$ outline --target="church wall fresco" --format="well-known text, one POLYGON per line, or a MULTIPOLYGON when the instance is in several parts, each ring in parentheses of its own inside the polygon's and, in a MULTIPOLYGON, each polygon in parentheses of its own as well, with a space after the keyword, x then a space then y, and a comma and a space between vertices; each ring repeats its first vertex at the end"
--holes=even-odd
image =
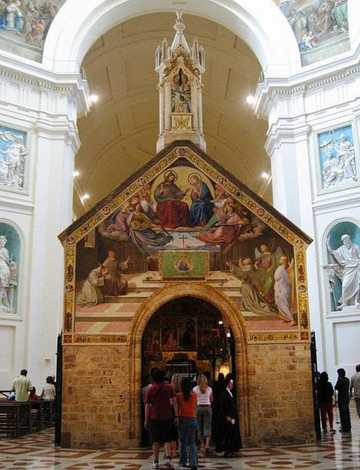
POLYGON ((348 18, 348 4, 347 0, 276 0, 276 2, 287 19, 294 32, 298 45, 303 66, 309 65, 319 61, 327 59, 350 49, 348 18))
POLYGON ((42 53, 46 37, 52 22, 65 0, 0 0, 0 49, 10 52, 35 61, 41 62, 42 58, 42 53))
POLYGON ((216 288, 224 295, 230 298, 246 321, 249 342, 308 341, 308 320, 305 269, 305 255, 306 243, 242 191, 209 163, 191 150, 184 148, 177 148, 161 159, 117 195, 107 198, 107 203, 94 212, 93 216, 66 238, 66 299, 65 332, 70 335, 65 341, 90 343, 123 341, 128 333, 132 319, 139 308, 155 292, 163 288, 167 283, 204 282, 216 288), (93 232, 93 245, 83 239, 93 232), (164 270, 165 264, 171 272, 171 279, 164 270), (203 271, 199 268, 201 263, 208 265, 203 271))
POLYGON ((26 185, 26 171, 28 163, 28 151, 26 147, 26 133, 18 130, 0 126, 0 189, 13 190, 24 190, 26 185))
POLYGON ((0 225, 0 314, 17 314, 18 292, 18 273, 20 261, 20 256, 21 244, 19 235, 13 226, 1 220, 0 225))
POLYGON ((333 225, 326 238, 326 243, 327 263, 324 268, 326 274, 329 296, 329 305, 332 312, 347 313, 360 310, 359 280, 360 246, 360 228, 358 224, 352 221, 342 221, 333 225))
POLYGON ((358 183, 359 175, 359 165, 356 153, 353 132, 353 128, 351 123, 340 127, 329 129, 318 134, 318 147, 320 170, 320 176, 321 180, 320 185, 322 191, 327 191, 343 189, 358 183))

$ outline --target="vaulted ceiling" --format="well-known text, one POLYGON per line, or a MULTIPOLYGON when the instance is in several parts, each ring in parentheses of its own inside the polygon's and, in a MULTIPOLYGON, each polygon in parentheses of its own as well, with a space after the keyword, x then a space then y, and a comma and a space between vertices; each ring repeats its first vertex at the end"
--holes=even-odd
MULTIPOLYGON (((79 216, 154 156, 158 130, 158 114, 157 75, 154 70, 154 50, 164 36, 171 40, 173 35, 174 14, 158 13, 132 19, 114 28, 99 39, 87 54, 83 64, 91 91, 99 96, 99 100, 88 115, 79 120, 78 125, 82 144, 75 164, 81 175, 75 180, 74 213, 79 216), (79 194, 90 193, 91 198, 82 205, 79 199, 79 194)), ((263 171, 270 173, 270 162, 264 151, 266 132, 266 123, 256 118, 245 97, 254 92, 261 70, 258 60, 244 42, 224 27, 200 17, 184 15, 186 26, 185 34, 190 43, 196 36, 206 49, 207 69, 204 80, 204 130, 207 143, 207 153, 252 189, 271 202, 271 185, 261 175, 263 171)))

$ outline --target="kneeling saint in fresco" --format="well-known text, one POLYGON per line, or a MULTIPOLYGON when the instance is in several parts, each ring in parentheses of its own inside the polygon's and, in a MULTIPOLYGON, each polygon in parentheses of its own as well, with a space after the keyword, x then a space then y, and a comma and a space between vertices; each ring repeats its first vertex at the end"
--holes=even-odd
POLYGON ((201 180, 198 174, 193 174, 189 176, 188 181, 192 188, 191 191, 191 197, 192 203, 190 209, 190 221, 192 226, 205 225, 208 223, 213 214, 213 209, 212 196, 209 188, 207 184, 201 180))
POLYGON ((77 304, 94 304, 96 305, 104 302, 104 297, 103 293, 101 289, 104 286, 105 278, 108 273, 107 269, 103 265, 99 265, 98 267, 90 271, 88 278, 84 282, 80 293, 77 298, 77 304))

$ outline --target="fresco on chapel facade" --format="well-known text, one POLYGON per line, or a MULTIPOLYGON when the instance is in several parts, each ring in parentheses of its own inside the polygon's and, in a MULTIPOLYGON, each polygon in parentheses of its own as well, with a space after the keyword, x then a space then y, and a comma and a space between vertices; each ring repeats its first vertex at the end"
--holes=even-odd
MULTIPOLYGON (((136 177, 136 190, 125 189, 113 203, 111 212, 89 232, 89 224, 85 224, 86 234, 78 240, 75 251, 70 257, 66 273, 69 307, 75 311, 75 333, 81 335, 127 334, 132 318, 141 304, 169 281, 178 282, 200 280, 218 289, 235 303, 252 331, 298 332, 300 327, 307 327, 306 288, 298 285, 305 282, 304 253, 295 255, 294 246, 283 236, 261 218, 266 212, 260 208, 258 214, 243 202, 236 187, 228 187, 227 180, 208 165, 203 170, 200 158, 190 152, 177 157, 174 153, 170 155, 166 166, 160 161, 157 168, 149 171, 151 176, 136 177), (93 244, 88 244, 88 233, 92 233, 93 244), (75 280, 73 276, 74 261, 76 265, 75 280), (299 304, 303 310, 299 314, 299 304), (302 297, 299 302, 299 291, 302 297)), ((69 330, 73 329, 70 311, 66 320, 69 330)), ((100 212, 94 220, 98 221, 104 212, 100 212)), ((284 229, 294 242, 294 235, 284 229)))
POLYGON ((347 0, 277 0, 281 10, 287 19, 294 32, 298 45, 301 56, 302 65, 308 65, 326 59, 350 49, 348 18, 348 7, 347 0))
POLYGON ((25 181, 25 175, 26 161, 28 156, 28 152, 26 148, 26 135, 24 132, 4 127, 0 127, 0 188, 4 187, 7 189, 16 189, 20 190, 24 189, 25 181))
POLYGON ((318 135, 318 140, 320 164, 322 189, 334 189, 346 185, 350 185, 358 180, 358 171, 353 137, 352 126, 348 125, 338 128, 329 130, 318 135))
POLYGON ((20 239, 16 230, 10 225, 4 222, 0 222, 0 313, 17 313, 17 300, 18 272, 20 257, 20 239))
POLYGON ((41 61, 42 57, 42 52, 48 31, 55 16, 65 0, 0 0, 0 48, 9 52, 37 61, 41 61))
POLYGON ((324 267, 326 272, 329 287, 331 311, 337 311, 360 310, 360 227, 352 221, 342 221, 335 225, 329 232, 326 242, 327 258, 328 264, 324 267))

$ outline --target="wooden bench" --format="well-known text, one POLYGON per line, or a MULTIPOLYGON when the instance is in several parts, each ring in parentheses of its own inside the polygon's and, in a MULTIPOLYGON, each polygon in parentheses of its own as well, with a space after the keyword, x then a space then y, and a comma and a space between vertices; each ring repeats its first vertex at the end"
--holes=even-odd
POLYGON ((0 401, 0 436, 11 437, 17 437, 22 435, 32 433, 31 405, 29 402, 0 401))
POLYGON ((36 401, 20 402, 5 400, 0 400, 0 437, 16 437, 46 429, 54 424, 54 406, 55 402, 51 401, 40 400, 36 401))

